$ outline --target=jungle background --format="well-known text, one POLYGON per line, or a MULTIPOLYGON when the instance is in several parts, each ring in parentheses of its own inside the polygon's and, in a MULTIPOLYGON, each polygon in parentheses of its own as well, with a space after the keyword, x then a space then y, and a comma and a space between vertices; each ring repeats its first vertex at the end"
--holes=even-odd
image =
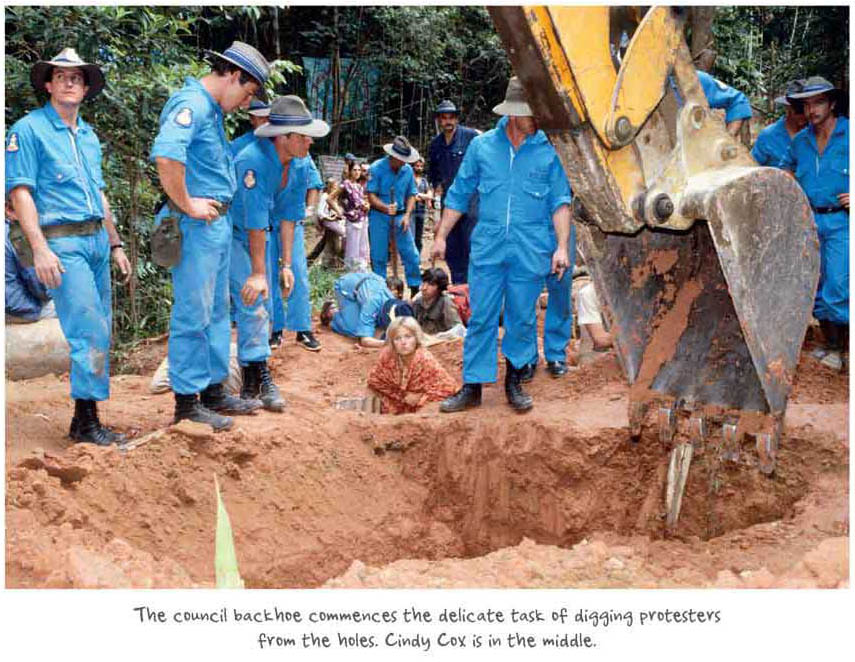
MULTIPOLYGON (((137 342, 167 332, 171 300, 170 274, 152 263, 148 241, 153 228, 153 209, 160 196, 156 172, 148 157, 162 106, 188 75, 199 76, 206 72, 205 51, 223 51, 235 38, 253 44, 275 64, 269 87, 272 94, 298 94, 333 127, 329 136, 314 143, 313 155, 354 153, 369 160, 382 155, 382 145, 402 132, 423 152, 436 132, 433 111, 440 100, 450 98, 462 109, 461 123, 486 130, 495 123, 490 108, 502 98, 511 67, 485 8, 479 6, 411 7, 376 6, 208 7, 50 7, 5 7, 5 128, 46 100, 34 94, 28 74, 35 61, 52 58, 64 46, 74 46, 84 60, 102 65, 108 83, 102 95, 84 105, 80 115, 94 126, 103 146, 106 189, 134 271, 129 286, 113 286, 114 351, 119 364, 137 342)), ((774 103, 789 79, 819 74, 848 91, 849 7, 800 7, 741 6, 688 8, 687 35, 697 65, 748 95, 755 112, 753 135, 778 116, 774 103)), ((328 291, 336 274, 314 265, 310 274, 316 302, 328 291)), ((233 114, 227 118, 227 132, 234 138, 249 128, 245 114, 233 114)))

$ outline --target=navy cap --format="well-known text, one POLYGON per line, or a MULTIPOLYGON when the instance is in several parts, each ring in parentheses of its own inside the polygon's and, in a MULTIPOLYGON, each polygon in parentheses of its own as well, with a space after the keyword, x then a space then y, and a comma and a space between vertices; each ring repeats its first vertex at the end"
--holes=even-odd
POLYGON ((435 114, 449 113, 452 114, 459 114, 460 111, 456 108, 455 104, 450 100, 447 99, 440 102, 435 111, 435 114))

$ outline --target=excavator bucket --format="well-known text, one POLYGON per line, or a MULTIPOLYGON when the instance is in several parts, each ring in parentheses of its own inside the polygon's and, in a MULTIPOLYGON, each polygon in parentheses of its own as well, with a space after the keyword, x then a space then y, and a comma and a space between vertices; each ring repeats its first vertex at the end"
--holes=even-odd
MULTIPOLYGON (((718 445, 733 458, 746 434, 756 439, 758 467, 771 474, 790 387, 811 313, 819 272, 818 242, 809 203, 795 180, 782 170, 758 167, 745 147, 725 130, 723 120, 710 111, 683 39, 681 9, 655 7, 643 12, 629 7, 490 7, 490 13, 528 96, 535 117, 556 148, 576 197, 574 213, 581 248, 614 333, 619 358, 630 384, 630 426, 638 437, 649 413, 658 412, 661 440, 676 445, 671 472, 681 492, 692 455, 685 443, 700 445, 715 422, 726 442, 718 445)), ((681 494, 669 496, 669 523, 676 523, 681 494)))

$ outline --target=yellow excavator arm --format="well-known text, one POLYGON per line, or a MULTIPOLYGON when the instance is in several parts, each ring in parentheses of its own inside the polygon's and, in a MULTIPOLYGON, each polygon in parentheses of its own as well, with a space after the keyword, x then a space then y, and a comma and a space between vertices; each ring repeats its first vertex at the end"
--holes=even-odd
POLYGON ((631 386, 629 409, 631 433, 638 438, 650 414, 655 414, 661 441, 674 446, 669 484, 669 524, 675 524, 691 452, 713 442, 724 456, 734 458, 746 436, 755 439, 757 465, 766 473, 773 473, 786 403, 811 311, 819 273, 818 241, 808 201, 795 180, 782 170, 758 167, 745 147, 726 131, 723 121, 711 113, 683 36, 683 8, 521 6, 489 9, 537 120, 555 146, 573 189, 579 242, 613 328, 618 355, 631 386))

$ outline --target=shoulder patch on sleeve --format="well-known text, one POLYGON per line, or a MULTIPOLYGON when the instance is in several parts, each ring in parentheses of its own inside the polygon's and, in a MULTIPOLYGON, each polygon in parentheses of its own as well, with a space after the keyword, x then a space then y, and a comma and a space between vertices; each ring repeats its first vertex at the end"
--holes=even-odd
POLYGON ((188 107, 183 107, 176 115, 174 119, 175 123, 183 127, 189 127, 192 123, 193 119, 193 115, 192 110, 188 107))
POLYGON ((254 188, 256 184, 256 180, 255 171, 249 168, 244 175, 243 182, 246 189, 250 189, 254 188))
POLYGON ((16 133, 11 133, 9 139, 8 144, 6 150, 8 152, 15 152, 19 150, 18 137, 16 133))

